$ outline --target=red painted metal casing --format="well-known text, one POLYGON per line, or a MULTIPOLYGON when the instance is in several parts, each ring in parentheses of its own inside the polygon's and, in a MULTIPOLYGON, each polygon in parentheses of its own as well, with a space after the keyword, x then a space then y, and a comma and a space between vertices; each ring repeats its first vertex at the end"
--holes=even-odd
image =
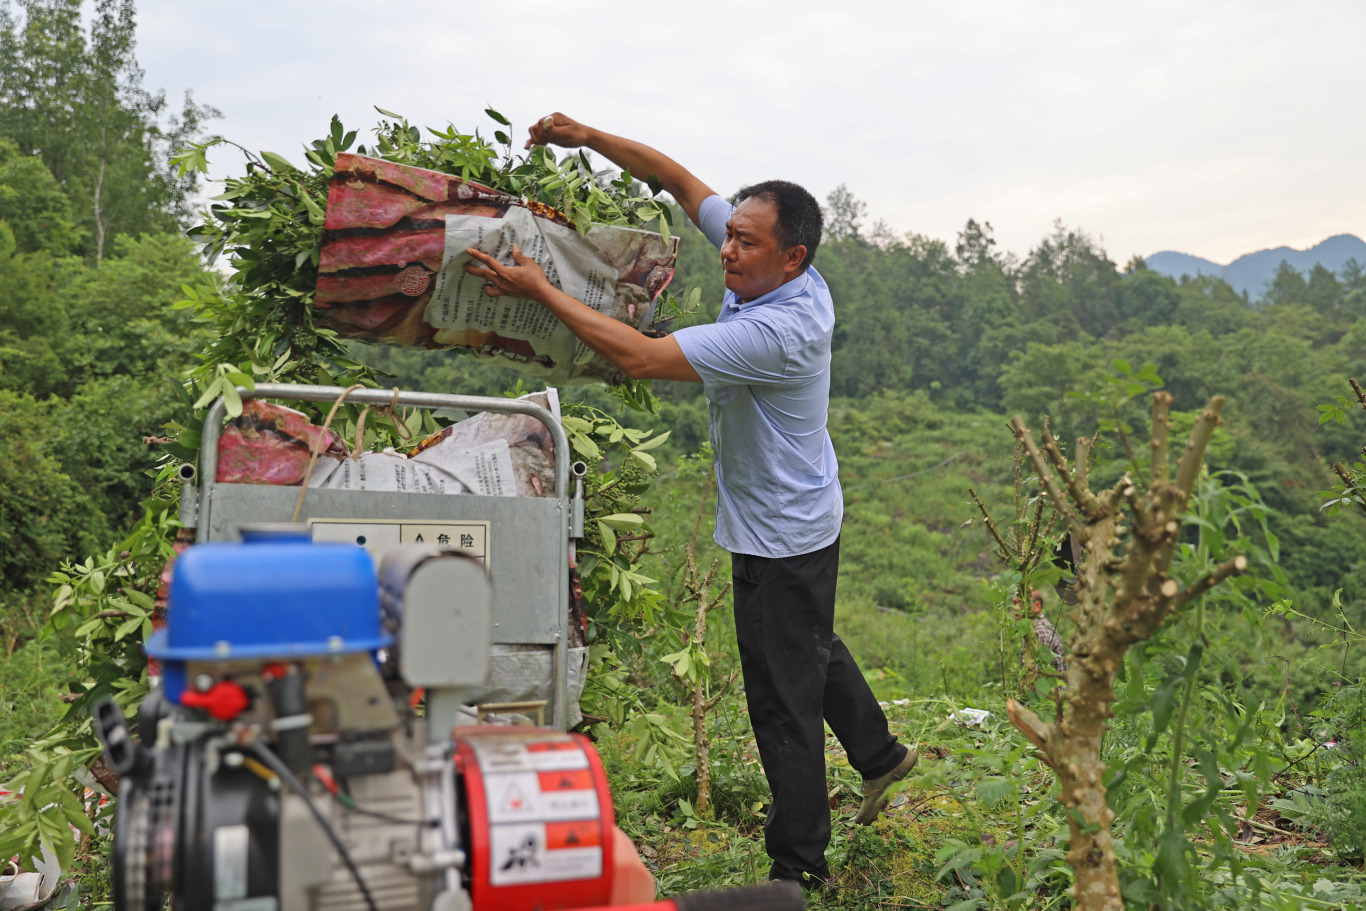
POLYGON ((545 729, 481 726, 455 729, 457 772, 463 777, 469 827, 467 837, 471 900, 478 911, 524 911, 581 908, 609 904, 612 889, 614 813, 606 775, 596 751, 586 737, 545 729))

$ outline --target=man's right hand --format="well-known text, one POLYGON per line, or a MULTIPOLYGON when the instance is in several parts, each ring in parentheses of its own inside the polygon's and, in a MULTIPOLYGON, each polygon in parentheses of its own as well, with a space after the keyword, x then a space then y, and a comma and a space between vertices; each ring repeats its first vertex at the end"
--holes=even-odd
POLYGON ((588 143, 591 129, 558 112, 540 118, 530 129, 530 137, 523 148, 529 149, 536 145, 554 144, 566 148, 578 148, 588 143))
POLYGON ((696 223, 700 204, 714 192, 678 163, 651 147, 585 126, 557 111, 540 119, 530 129, 526 149, 536 145, 552 144, 567 148, 587 146, 632 175, 664 189, 678 202, 690 219, 696 223))

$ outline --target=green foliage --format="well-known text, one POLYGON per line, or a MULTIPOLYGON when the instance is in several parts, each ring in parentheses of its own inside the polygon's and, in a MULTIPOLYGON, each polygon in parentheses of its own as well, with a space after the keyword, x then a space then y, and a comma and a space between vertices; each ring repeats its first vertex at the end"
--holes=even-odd
POLYGON ((1315 713, 1322 721, 1321 734, 1329 738, 1334 762, 1324 782, 1325 789, 1324 800, 1315 802, 1311 809, 1312 815, 1321 821, 1335 849, 1348 857, 1356 859, 1366 855, 1366 774, 1362 774, 1366 763, 1366 683, 1359 679, 1350 685, 1343 687, 1315 713))
POLYGON ((24 863, 45 847, 71 871, 76 847, 71 832, 93 833, 84 801, 85 764, 97 754, 88 719, 91 700, 111 691, 129 706, 145 688, 141 641, 171 522, 171 503, 153 494, 148 445, 174 416, 184 419, 176 380, 204 338, 168 306, 179 283, 200 281, 205 269, 185 239, 161 231, 177 228, 195 181, 174 179, 162 166, 167 144, 194 133, 203 110, 188 102, 180 120, 163 120, 164 98, 144 92, 132 52, 132 3, 108 0, 96 4, 86 30, 75 0, 0 2, 0 554, 0 630, 4 631, 3 707, 0 711, 0 776, 25 796, 0 803, 0 853, 24 863), (56 578, 57 612, 43 587, 47 577, 56 578))
MULTIPOLYGON (((6 696, 0 703, 0 781, 6 782, 28 765, 27 751, 37 734, 49 729, 60 720, 67 708, 61 700, 62 686, 71 670, 54 642, 48 641, 25 643, 20 648, 13 638, 6 643, 7 654, 0 664, 0 689, 6 696)), ((36 605, 21 632, 31 635, 42 623, 44 604, 36 605)), ((17 607, 11 602, 11 610, 17 607)))
POLYGON ((183 240, 165 235, 118 241, 98 269, 76 258, 58 259, 44 249, 25 254, 5 245, 6 227, 0 223, 0 282, 7 290, 0 298, 0 538, 5 541, 0 606, 10 597, 29 590, 62 559, 105 548, 137 519, 139 503, 150 492, 146 441, 180 413, 173 378, 156 373, 187 365, 202 337, 166 306, 178 282, 197 279, 204 271, 183 240))
MULTIPOLYGON (((0 850, 26 866, 46 847, 70 871, 75 847, 68 824, 88 835, 95 834, 84 804, 84 778, 77 774, 101 752, 92 731, 91 709, 100 698, 111 697, 130 713, 147 693, 146 660, 142 650, 143 639, 150 634, 155 593, 162 567, 173 552, 167 536, 176 525, 173 498, 154 497, 144 503, 145 515, 126 539, 100 557, 66 562, 46 580, 55 588, 52 612, 42 634, 63 656, 68 675, 63 688, 72 696, 61 720, 26 749, 30 767, 12 778, 10 788, 24 791, 23 799, 0 805, 0 850)), ((175 483, 174 466, 168 466, 160 473, 163 485, 175 483)))
POLYGON ((945 895, 947 907, 974 908, 1019 908, 1037 894, 1060 894, 1070 883, 1070 871, 1063 863, 1063 852, 1057 847, 1065 837, 1066 823, 1054 800, 1048 798, 1052 781, 1024 744, 993 744, 989 750, 974 746, 960 748, 952 759, 920 778, 920 784, 938 787, 953 797, 970 818, 987 812, 1013 824, 1012 839, 999 844, 985 820, 976 822, 970 837, 946 839, 933 858, 939 866, 935 879, 959 884, 945 895))
MULTIPOLYGON (((1299 614, 1287 605, 1276 605, 1281 615, 1296 615, 1333 636, 1324 646, 1342 648, 1342 668, 1328 673, 1337 677, 1338 690, 1313 714, 1324 723, 1314 734, 1329 741, 1336 761, 1325 781, 1328 790, 1306 806, 1295 806, 1290 810, 1327 829, 1337 850, 1352 858, 1366 854, 1366 778, 1362 773, 1366 755, 1366 676, 1346 676, 1348 650, 1366 644, 1366 636, 1359 622, 1352 622, 1340 588, 1333 595, 1331 603, 1334 613, 1331 620, 1299 614)), ((1366 484, 1366 465, 1355 460, 1349 468, 1338 462, 1333 468, 1344 483, 1320 494, 1326 501, 1323 508, 1333 517, 1345 505, 1353 516, 1359 510, 1366 512, 1362 489, 1366 484)), ((1358 400, 1355 404, 1339 396, 1333 405, 1319 405, 1321 425, 1331 419, 1344 424, 1348 408, 1355 414, 1355 405, 1366 406, 1360 386, 1355 379, 1350 382, 1358 400)))
POLYGON ((89 505, 78 486, 62 470, 60 463, 47 452, 33 431, 47 421, 47 409, 30 397, 0 390, 0 480, 0 521, 0 597, 7 599, 22 592, 47 573, 64 554, 75 552, 90 541, 93 535, 89 505))
POLYGON ((0 7, 0 135, 16 144, 22 156, 39 156, 72 203, 45 229, 56 245, 40 244, 39 249, 74 249, 97 261, 105 257, 106 243, 118 235, 176 230, 186 219, 198 185, 194 175, 174 175, 167 165, 169 152, 197 136, 203 121, 219 115, 212 107, 196 105, 187 91, 180 112, 172 113, 163 92, 148 92, 135 57, 135 12, 133 0, 98 0, 85 25, 80 0, 6 0, 0 7))
MULTIPOLYGON (((829 906, 870 901, 877 895, 947 907, 1065 907, 1070 874, 1063 858, 1066 821, 1032 752, 1001 720, 1000 666, 1020 661, 1019 634, 1002 646, 991 610, 990 540, 977 522, 965 488, 970 482, 993 505, 1012 498, 1009 444, 998 418, 957 414, 934 407, 927 396, 889 395, 832 403, 831 426, 845 479, 846 519, 837 628, 878 688, 912 696, 909 719, 892 706, 893 730, 906 739, 949 747, 948 757, 931 753, 902 796, 913 817, 891 816, 869 833, 837 831, 829 856, 841 882, 858 890, 853 897, 820 899, 829 906), (995 713, 981 728, 940 722, 965 702, 995 713), (904 571, 911 596, 896 605, 885 599, 887 576, 904 571), (942 819, 946 828, 925 837, 925 823, 942 819)), ((1315 747, 1296 730, 1298 712, 1312 711, 1316 697, 1303 688, 1325 673, 1299 664, 1316 652, 1264 616, 1261 607, 1292 596, 1281 566, 1286 546, 1274 529, 1277 517, 1245 474, 1224 471, 1202 480, 1174 572, 1188 584, 1215 563, 1240 553, 1249 557, 1254 571, 1215 591, 1201 609, 1128 656, 1107 751, 1126 895, 1167 907, 1294 907, 1361 894, 1345 869, 1305 866, 1286 851, 1268 856, 1247 851, 1264 831, 1244 823, 1248 807, 1267 809, 1288 789, 1340 768, 1345 782, 1355 771, 1322 749, 1323 765, 1294 764, 1315 747)), ((690 821, 687 788, 664 786, 665 773, 633 767, 628 737, 603 732, 623 757, 611 766, 626 826, 656 852, 670 888, 754 880, 753 810, 720 812, 725 791, 718 784, 718 831, 690 821), (704 847, 691 854, 674 853, 680 840, 704 847)), ((711 486, 684 461, 666 477, 652 524, 661 542, 647 562, 667 593, 675 593, 680 551, 711 510, 711 486)), ((645 643, 641 661, 623 661, 643 690, 673 702, 668 676, 655 676, 651 663, 681 657, 675 635, 645 643)), ((708 635, 707 658, 713 675, 735 668, 733 633, 721 625, 708 635)), ((858 786, 834 751, 831 791, 852 802, 858 786)), ((1028 700, 1050 714, 1052 681, 1042 679, 1028 700)), ((1047 612, 1066 635, 1066 611, 1045 588, 1047 612)), ((1095 414, 1113 413, 1115 402, 1072 399, 1095 414)), ((722 710, 716 724, 746 724, 736 704, 722 710)), ((718 750, 748 748, 718 735, 718 750)), ((681 731, 686 719, 660 711, 681 731)), ((1117 471, 1129 460, 1122 450, 1115 452, 1117 471)), ((1178 414, 1174 436, 1192 419, 1178 414)), ((1113 384, 1120 396, 1139 392, 1113 384)))
POLYGON ((650 509, 641 504, 658 468, 651 452, 666 441, 668 435, 625 427, 603 411, 586 407, 570 408, 562 420, 577 458, 600 470, 590 471, 585 479, 585 536, 578 545, 578 563, 590 624, 590 636, 607 635, 614 640, 626 631, 654 621, 662 605, 662 595, 654 586, 655 581, 636 567, 652 533, 645 519, 650 509))
POLYGON ((16 276, 0 304, 0 421, 5 470, 0 471, 0 534, 10 543, 1 591, 24 591, 45 575, 60 558, 105 547, 137 518, 138 503, 148 495, 146 437, 155 436, 166 422, 179 414, 173 382, 167 377, 148 378, 153 371, 187 364, 199 336, 165 306, 177 280, 203 274, 183 241, 163 236, 115 244, 117 254, 92 271, 79 260, 55 261, 45 252, 0 257, 0 276, 16 276))
POLYGON ((0 140, 0 222, 5 222, 13 233, 17 252, 26 253, 45 251, 56 256, 70 255, 79 248, 84 232, 76 226, 71 202, 56 179, 39 157, 22 155, 15 144, 7 140, 0 140))
POLYGON ((1025 320, 1052 325, 1064 336, 1070 337, 1082 332, 1097 338, 1107 335, 1119 322, 1118 299, 1120 277, 1114 263, 1083 231, 1067 229, 1060 221, 1055 223, 1053 234, 1041 241, 1025 262, 1020 273, 1021 313, 1025 320))
POLYGON ((1156 365, 1150 362, 1135 371, 1127 360, 1118 357, 1111 363, 1115 373, 1102 375, 1095 386, 1068 389, 1064 397, 1080 399, 1090 404, 1098 414, 1096 425, 1096 437, 1114 435, 1123 444, 1129 468, 1141 472, 1152 454, 1135 452, 1128 441, 1134 430, 1126 411, 1139 411, 1146 404, 1148 393, 1165 385, 1156 370, 1156 365))
POLYGON ((1112 808, 1125 820, 1123 849, 1116 848, 1126 866, 1125 896, 1167 908, 1188 908, 1223 871, 1234 881, 1243 875, 1243 860, 1235 844, 1244 838, 1237 805, 1255 810, 1289 753, 1278 725, 1284 714, 1284 696, 1274 705, 1248 685, 1230 635, 1207 628, 1207 616, 1214 606, 1244 610, 1242 635, 1264 642, 1254 599, 1285 597, 1284 578, 1276 564, 1274 535, 1263 549, 1252 532, 1266 540, 1267 511, 1256 492, 1243 478, 1213 478, 1199 482, 1186 523, 1196 529, 1196 540, 1180 545, 1171 575, 1188 586, 1237 553, 1251 556, 1252 572, 1196 602, 1194 611, 1179 617, 1155 639, 1135 646, 1126 657, 1122 696, 1114 707, 1118 735, 1110 745, 1108 789, 1112 808), (1195 838, 1203 846, 1213 843, 1213 853, 1199 851, 1195 838), (1132 738, 1144 728, 1141 747, 1132 738))

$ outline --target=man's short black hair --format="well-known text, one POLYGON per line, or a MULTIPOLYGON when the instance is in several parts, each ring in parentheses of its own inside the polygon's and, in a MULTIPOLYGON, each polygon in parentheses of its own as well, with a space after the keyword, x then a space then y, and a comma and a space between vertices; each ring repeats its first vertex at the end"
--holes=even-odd
POLYGON ((801 265, 803 270, 811 264, 822 236, 823 218, 820 204, 806 189, 792 182, 781 180, 770 180, 742 188, 736 195, 735 202, 737 206, 746 199, 757 198, 768 202, 775 207, 777 214, 774 232, 775 238, 784 251, 799 245, 806 246, 806 255, 801 265))

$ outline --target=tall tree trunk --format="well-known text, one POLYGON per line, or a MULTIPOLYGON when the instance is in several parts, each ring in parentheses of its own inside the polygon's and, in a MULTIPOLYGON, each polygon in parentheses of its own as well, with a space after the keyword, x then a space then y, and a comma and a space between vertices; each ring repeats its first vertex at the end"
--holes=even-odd
POLYGON ((96 263, 99 264, 102 260, 105 238, 105 227, 102 214, 101 202, 102 188, 106 166, 106 158, 103 149, 100 156, 99 164, 93 191, 93 208, 96 236, 96 263))

